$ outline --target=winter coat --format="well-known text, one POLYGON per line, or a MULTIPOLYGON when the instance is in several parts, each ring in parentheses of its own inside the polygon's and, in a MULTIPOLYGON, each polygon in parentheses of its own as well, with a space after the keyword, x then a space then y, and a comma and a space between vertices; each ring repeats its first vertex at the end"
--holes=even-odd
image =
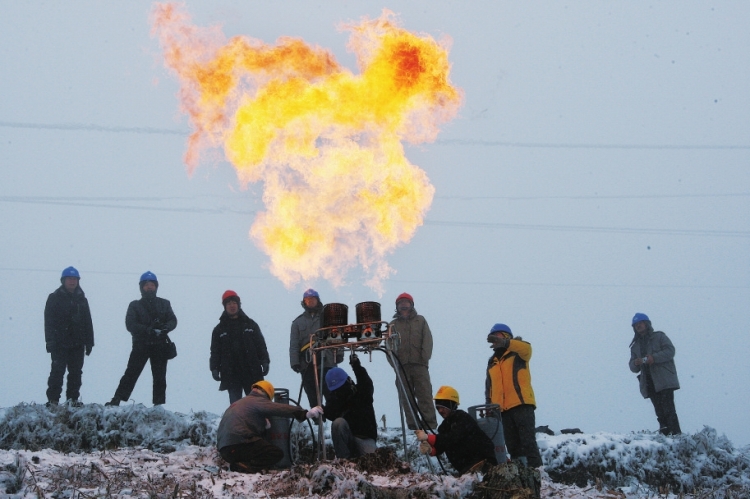
POLYGON ((45 326, 45 339, 48 352, 63 349, 83 346, 94 347, 94 336, 92 320, 88 302, 80 286, 76 287, 73 293, 69 293, 62 285, 48 296, 44 312, 45 326))
POLYGON ((398 313, 394 315, 394 319, 390 324, 392 331, 398 333, 399 342, 397 351, 395 353, 402 365, 413 364, 422 365, 429 368, 429 361, 431 358, 433 347, 433 340, 430 328, 426 320, 423 316, 417 314, 416 310, 413 307, 407 318, 402 318, 398 313))
POLYGON ((221 449, 227 446, 252 442, 258 438, 262 438, 266 433, 266 419, 273 417, 293 417, 300 421, 305 421, 306 411, 298 406, 273 402, 264 394, 253 391, 248 395, 235 402, 224 412, 217 431, 217 449, 221 449))
POLYGON ((647 380, 649 373, 653 382, 655 391, 659 392, 665 389, 679 389, 680 387, 674 361, 675 348, 670 340, 664 332, 651 330, 646 333, 647 338, 645 350, 641 348, 641 343, 636 335, 631 346, 631 357, 629 363, 630 370, 635 373, 639 373, 639 380, 640 392, 644 398, 649 398, 647 380), (650 365, 643 364, 636 367, 634 360, 645 357, 650 354, 655 362, 650 365))
POLYGON ((131 333, 133 345, 164 345, 167 341, 167 334, 176 328, 177 320, 168 300, 156 297, 150 300, 144 297, 139 300, 135 300, 130 303, 126 315, 126 329, 131 333), (161 334, 157 335, 155 330, 161 330, 161 334))
POLYGON ((529 343, 518 338, 509 339, 509 346, 505 349, 497 349, 488 362, 485 389, 485 395, 486 403, 498 404, 503 412, 519 405, 526 404, 536 407, 535 395, 531 383, 531 377, 529 367, 529 362, 532 355, 532 347, 529 343))
POLYGON ((243 384, 243 379, 250 384, 263 380, 261 365, 270 363, 267 347, 260 328, 256 322, 250 318, 240 308, 237 319, 232 319, 226 312, 222 313, 218 325, 213 329, 210 353, 210 371, 217 370, 221 373, 221 381, 219 390, 227 390, 231 384, 243 384))
POLYGON ((356 386, 346 383, 340 388, 329 393, 324 408, 324 415, 325 419, 333 421, 341 416, 346 420, 353 435, 360 438, 377 440, 377 424, 373 404, 374 385, 366 369, 357 361, 352 367, 356 378, 356 386))
MULTIPOLYGON (((304 306, 304 300, 301 305, 306 310, 293 321, 291 327, 289 352, 290 362, 290 367, 299 366, 299 372, 304 372, 311 362, 311 354, 309 348, 310 338, 320 327, 323 305, 319 302, 317 307, 310 309, 304 306)), ((343 361, 343 350, 338 350, 328 349, 318 353, 318 366, 320 366, 320 362, 324 360, 326 368, 334 367, 339 363, 343 361)))
POLYGON ((439 426, 437 435, 432 434, 428 435, 428 441, 434 448, 434 455, 445 453, 452 466, 462 475, 480 461, 486 460, 492 464, 497 464, 494 443, 471 416, 463 410, 455 409, 444 420, 439 426))

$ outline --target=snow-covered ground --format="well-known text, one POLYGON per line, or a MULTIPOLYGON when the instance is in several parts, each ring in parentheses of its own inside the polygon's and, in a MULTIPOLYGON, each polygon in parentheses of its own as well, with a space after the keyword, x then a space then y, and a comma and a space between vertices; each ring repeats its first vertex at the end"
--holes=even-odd
MULTIPOLYGON (((364 468, 362 463, 344 461, 306 462, 301 457, 292 469, 271 471, 265 474, 247 475, 229 472, 212 445, 219 416, 203 412, 186 415, 140 405, 107 408, 94 404, 75 409, 23 404, 0 411, 0 490, 4 497, 389 497, 405 496, 453 498, 469 497, 483 476, 476 474, 457 477, 441 471, 441 463, 418 455, 412 435, 407 435, 409 453, 408 468, 378 463, 381 469, 364 468)), ((537 435, 545 464, 542 474, 542 497, 571 498, 636 498, 653 497, 738 498, 750 495, 750 448, 734 449, 731 443, 709 427, 697 433, 671 438, 652 433, 537 435)), ((403 459, 402 434, 399 428, 380 428, 379 445, 393 447, 399 459, 403 459)), ((293 456, 303 455, 311 433, 305 425, 294 425, 291 438, 293 456)))

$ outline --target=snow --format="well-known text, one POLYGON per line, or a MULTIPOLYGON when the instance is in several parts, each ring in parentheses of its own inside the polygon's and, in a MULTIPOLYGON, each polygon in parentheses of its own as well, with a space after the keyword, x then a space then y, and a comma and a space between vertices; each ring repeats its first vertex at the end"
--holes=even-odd
MULTIPOLYGON (((213 446, 219 416, 204 412, 187 414, 173 413, 160 407, 148 408, 136 403, 113 408, 92 404, 77 408, 24 404, 0 410, 0 488, 3 497, 364 497, 374 490, 408 490, 411 496, 420 491, 424 497, 456 498, 469 497, 482 478, 478 473, 457 477, 441 472, 441 464, 417 454, 413 434, 407 436, 410 455, 408 472, 393 470, 378 472, 362 471, 356 463, 343 460, 306 463, 301 458, 293 468, 251 475, 229 472, 213 446)), ((542 497, 574 498, 717 497, 747 497, 750 490, 750 447, 736 450, 728 439, 705 426, 700 432, 673 437, 647 432, 624 434, 607 433, 550 435, 537 434, 545 466, 542 471, 542 497)), ((379 428, 379 446, 392 446, 403 459, 401 428, 379 428)), ((292 455, 298 455, 297 446, 309 445, 309 429, 303 425, 292 425, 292 455)))

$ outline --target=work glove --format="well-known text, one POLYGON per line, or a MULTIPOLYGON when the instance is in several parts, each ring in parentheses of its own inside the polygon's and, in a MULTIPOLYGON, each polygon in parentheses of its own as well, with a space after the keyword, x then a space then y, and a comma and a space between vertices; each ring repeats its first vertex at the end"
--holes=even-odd
POLYGON ((261 364, 261 373, 264 377, 265 376, 268 374, 269 370, 269 363, 265 363, 261 364))
POLYGON ((419 447, 419 453, 424 454, 428 455, 432 453, 432 446, 426 441, 421 441, 419 447))
POLYGON ((93 348, 94 347, 90 345, 86 345, 85 350, 85 355, 88 356, 91 354, 93 348))
POLYGON ((318 418, 324 412, 321 406, 317 406, 312 408, 306 413, 306 418, 309 419, 318 418))
POLYGON ((426 432, 422 430, 416 430, 415 433, 416 437, 418 441, 423 442, 428 440, 428 436, 426 432))
POLYGON ((266 423, 265 427, 266 429, 270 429, 271 428, 271 424, 270 420, 266 418, 266 423))
POLYGON ((350 356, 349 362, 352 367, 359 367, 361 366, 361 362, 358 357, 354 352, 350 356))
POLYGON ((215 369, 211 371, 213 379, 216 381, 221 381, 221 375, 219 370, 217 369, 215 369))
POLYGON ((292 366, 292 370, 297 373, 299 373, 301 371, 301 367, 300 364, 295 364, 292 366))

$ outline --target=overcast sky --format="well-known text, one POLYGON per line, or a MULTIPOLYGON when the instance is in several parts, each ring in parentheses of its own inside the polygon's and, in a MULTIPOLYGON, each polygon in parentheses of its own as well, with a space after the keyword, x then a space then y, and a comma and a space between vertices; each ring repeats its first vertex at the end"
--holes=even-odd
MULTIPOLYGON (((628 365, 632 314, 643 311, 673 340, 681 386, 674 398, 683 431, 696 432, 707 424, 739 445, 749 444, 750 325, 750 91, 750 4, 743 2, 403 2, 282 2, 220 1, 185 3, 196 26, 221 25, 226 36, 245 35, 273 44, 279 36, 295 36, 334 53, 339 63, 357 72, 354 55, 346 51, 347 34, 336 27, 391 8, 408 31, 452 38, 450 80, 466 94, 458 117, 443 126, 436 142, 406 147, 407 159, 425 171, 436 191, 432 207, 412 240, 387 258, 396 273, 385 282, 382 297, 364 285, 364 273, 355 269, 337 290, 326 281, 312 282, 324 301, 354 305, 363 301, 381 301, 385 319, 391 316, 396 295, 408 291, 433 330, 435 349, 430 368, 434 390, 445 383, 459 390, 463 408, 482 403, 489 328, 502 321, 534 346, 531 370, 538 403, 536 423, 557 430, 576 426, 587 432, 656 430, 652 405, 642 398, 628 365)), ((109 401, 124 371, 131 341, 123 322, 129 301, 139 298, 138 277, 148 269, 160 277, 159 295, 170 300, 180 323, 172 334, 180 355, 168 365, 167 409, 222 413, 229 399, 208 372, 209 336, 222 311, 220 297, 227 288, 239 292, 246 312, 260 324, 272 355, 269 380, 298 396, 299 379, 288 363, 289 325, 299 313, 303 284, 289 290, 268 271, 268 258, 247 236, 256 214, 263 209, 261 184, 243 190, 221 149, 209 153, 191 177, 182 161, 190 128, 179 107, 177 79, 165 69, 158 43, 150 34, 151 2, 79 2, 1 2, 0 7, 0 279, 0 408, 24 402, 44 402, 50 359, 44 348, 43 311, 47 295, 59 286, 60 271, 70 265, 77 267, 92 309, 96 346, 84 366, 82 398, 85 403, 109 401)), ((376 412, 395 426, 398 416, 393 374, 380 352, 366 366, 376 382, 376 412)), ((146 368, 131 398, 151 404, 151 375, 146 368)))

